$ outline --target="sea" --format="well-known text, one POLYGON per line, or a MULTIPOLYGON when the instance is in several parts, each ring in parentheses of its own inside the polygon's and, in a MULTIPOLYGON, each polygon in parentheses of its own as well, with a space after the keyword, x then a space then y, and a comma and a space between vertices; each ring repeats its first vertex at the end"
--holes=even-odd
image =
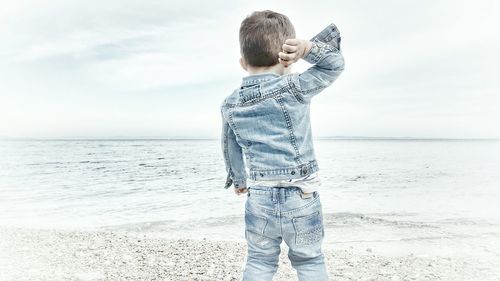
MULTIPOLYGON (((244 210, 246 195, 236 195, 232 189, 224 189, 226 175, 220 139, 99 139, 33 140, 0 140, 0 226, 88 230, 121 230, 159 235, 164 237, 244 241, 244 210)), ((379 251, 389 254, 413 253, 421 255, 436 254, 465 255, 500 258, 500 140, 422 139, 378 139, 334 138, 330 139, 316 139, 314 145, 322 184, 318 192, 322 203, 325 231, 325 247, 341 247, 362 251, 379 251)))

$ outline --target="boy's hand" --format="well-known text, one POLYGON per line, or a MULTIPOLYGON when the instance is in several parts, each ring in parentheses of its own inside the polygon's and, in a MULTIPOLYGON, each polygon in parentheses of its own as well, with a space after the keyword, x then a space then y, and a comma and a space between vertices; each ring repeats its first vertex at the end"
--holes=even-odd
POLYGON ((282 52, 279 52, 279 59, 280 63, 286 67, 296 62, 307 54, 312 47, 312 43, 308 40, 296 39, 287 39, 282 46, 282 52))
POLYGON ((242 187, 238 188, 234 188, 234 192, 238 195, 243 194, 241 193, 245 193, 247 192, 247 188, 245 187, 242 187))

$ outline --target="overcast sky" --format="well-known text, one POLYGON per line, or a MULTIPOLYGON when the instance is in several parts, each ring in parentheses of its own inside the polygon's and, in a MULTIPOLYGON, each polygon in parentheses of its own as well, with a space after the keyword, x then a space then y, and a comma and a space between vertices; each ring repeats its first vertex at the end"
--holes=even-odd
MULTIPOLYGON (((295 26, 298 37, 308 39, 333 21, 341 31, 343 52, 346 64, 345 71, 332 86, 313 99, 311 108, 313 136, 456 137, 500 137, 500 91, 498 74, 500 39, 500 6, 497 1, 348 1, 132 1, 124 0, 102 1, 40 1, 0 1, 0 137, 196 137, 219 138, 221 126, 219 107, 223 99, 238 87, 245 73, 239 66, 238 28, 242 19, 255 10, 271 9, 288 15, 295 26)), ((308 65, 302 62, 294 66, 294 71, 303 71, 308 65)))

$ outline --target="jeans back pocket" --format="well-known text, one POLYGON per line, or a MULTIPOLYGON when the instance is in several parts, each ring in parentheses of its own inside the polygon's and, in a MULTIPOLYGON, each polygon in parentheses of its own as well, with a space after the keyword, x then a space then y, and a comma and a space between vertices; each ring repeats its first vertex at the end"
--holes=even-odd
POLYGON ((304 216, 296 217, 292 218, 292 222, 294 227, 295 233, 295 243, 298 245, 309 245, 320 241, 324 236, 324 232, 322 214, 318 209, 312 213, 304 216))
POLYGON ((245 238, 249 241, 257 244, 261 244, 265 243, 266 239, 264 233, 266 229, 267 223, 267 217, 255 214, 246 209, 245 212, 245 238))

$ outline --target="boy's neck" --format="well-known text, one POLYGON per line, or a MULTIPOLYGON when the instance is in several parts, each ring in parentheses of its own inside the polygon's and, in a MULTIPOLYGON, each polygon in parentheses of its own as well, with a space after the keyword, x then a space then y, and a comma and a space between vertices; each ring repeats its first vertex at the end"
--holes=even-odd
POLYGON ((247 72, 251 75, 265 73, 274 73, 280 75, 290 73, 291 69, 291 67, 289 67, 285 68, 284 66, 279 63, 272 66, 263 67, 247 66, 247 72))

